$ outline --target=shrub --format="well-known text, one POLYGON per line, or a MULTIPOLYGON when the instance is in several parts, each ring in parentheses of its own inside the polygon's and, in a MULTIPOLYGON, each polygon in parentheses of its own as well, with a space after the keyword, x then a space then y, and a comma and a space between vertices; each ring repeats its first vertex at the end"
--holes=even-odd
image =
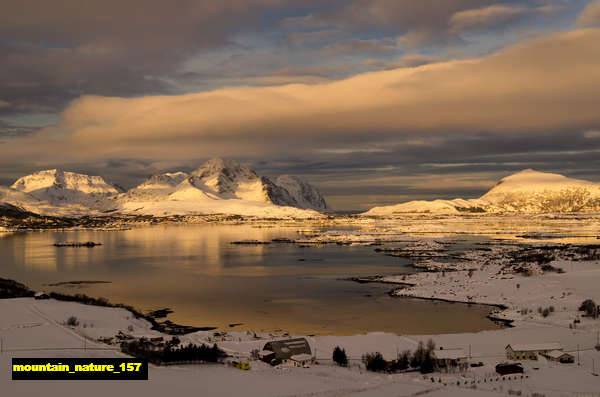
POLYGON ((66 322, 66 325, 70 326, 75 327, 79 325, 79 321, 78 320, 75 316, 72 316, 68 318, 66 322))
POLYGON ((338 346, 336 346, 333 352, 333 361, 337 363, 340 366, 345 367, 348 365, 348 361, 347 356, 345 350, 341 348, 338 346))
POLYGON ((380 352, 376 352, 374 353, 368 353, 363 356, 363 362, 366 366, 367 370, 377 372, 386 370, 387 363, 380 352))
POLYGON ((591 317, 596 318, 598 317, 598 307, 594 301, 590 299, 586 299, 580 306, 578 310, 586 312, 587 315, 591 317))
POLYGON ((550 312, 549 308, 545 308, 544 310, 543 308, 542 315, 543 317, 547 317, 550 313, 550 312))

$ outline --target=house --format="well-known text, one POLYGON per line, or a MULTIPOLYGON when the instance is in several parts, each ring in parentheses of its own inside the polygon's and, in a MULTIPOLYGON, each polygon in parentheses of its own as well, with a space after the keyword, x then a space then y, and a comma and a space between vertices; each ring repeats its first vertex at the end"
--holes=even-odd
POLYGON ((275 352, 274 352, 270 350, 263 350, 258 352, 258 358, 262 361, 269 363, 276 358, 275 356, 275 352))
POLYGON ((304 353, 301 354, 294 355, 289 358, 290 359, 283 360, 283 363, 286 364, 297 367, 301 367, 308 368, 314 362, 313 357, 312 355, 304 353))
POLYGON ((554 350, 562 351, 563 349, 560 343, 542 343, 540 344, 512 344, 507 345, 505 349, 507 358, 511 360, 537 360, 538 355, 548 353, 554 350))
POLYGON ((296 339, 291 339, 271 341, 266 343, 263 349, 259 354, 262 360, 271 364, 274 360, 281 362, 292 359, 292 356, 304 354, 312 355, 311 349, 308 341, 304 338, 294 338, 296 339), (273 354, 268 354, 267 352, 271 352, 273 354))
POLYGON ((566 363, 574 363, 574 356, 568 353, 558 350, 552 350, 551 352, 541 354, 547 359, 547 360, 555 362, 566 363))
POLYGON ((497 373, 501 375, 507 375, 521 373, 521 375, 524 371, 522 365, 519 363, 501 363, 495 366, 495 368, 497 373))
POLYGON ((441 349, 433 351, 433 356, 435 360, 436 366, 439 368, 466 368, 468 364, 468 357, 462 349, 441 349))

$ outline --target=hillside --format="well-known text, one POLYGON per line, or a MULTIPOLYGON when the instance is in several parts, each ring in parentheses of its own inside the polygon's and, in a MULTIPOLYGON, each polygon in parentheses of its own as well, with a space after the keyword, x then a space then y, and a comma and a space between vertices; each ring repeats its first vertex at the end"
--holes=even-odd
POLYGON ((466 213, 538 213, 567 212, 600 212, 600 184, 592 182, 570 178, 557 174, 539 172, 531 169, 527 169, 501 179, 494 187, 478 199, 465 199, 422 201, 413 201, 390 206, 374 207, 363 215, 383 216, 406 213, 457 214, 466 213))

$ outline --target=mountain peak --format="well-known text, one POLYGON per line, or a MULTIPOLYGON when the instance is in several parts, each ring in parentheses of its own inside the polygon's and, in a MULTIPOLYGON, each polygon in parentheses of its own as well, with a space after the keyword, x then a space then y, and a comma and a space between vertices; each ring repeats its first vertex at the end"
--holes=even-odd
POLYGON ((77 191, 87 194, 114 194, 119 192, 114 186, 108 184, 101 176, 92 176, 65 171, 58 169, 50 169, 36 172, 18 179, 11 187, 17 190, 35 195, 49 189, 58 190, 68 190, 77 191))
POLYGON ((203 178, 218 174, 223 174, 228 177, 232 178, 236 176, 242 176, 248 178, 257 178, 256 173, 246 166, 239 163, 233 160, 227 160, 217 157, 209 160, 193 171, 190 175, 196 177, 203 178))
POLYGON ((526 169, 512 174, 501 179, 484 197, 494 194, 511 190, 528 191, 534 191, 548 189, 553 190, 566 187, 587 185, 591 182, 569 178, 563 175, 546 172, 542 172, 531 169, 526 169))

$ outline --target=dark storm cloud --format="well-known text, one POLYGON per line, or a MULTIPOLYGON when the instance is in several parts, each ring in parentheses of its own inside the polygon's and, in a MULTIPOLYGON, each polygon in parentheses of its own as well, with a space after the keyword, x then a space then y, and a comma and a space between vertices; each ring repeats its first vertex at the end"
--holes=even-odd
MULTIPOLYGON (((82 94, 128 97, 150 94, 171 93, 185 89, 186 73, 180 73, 181 63, 210 49, 222 49, 232 44, 232 39, 237 33, 254 32, 265 37, 280 34, 288 45, 306 47, 324 47, 327 54, 392 54, 396 49, 396 45, 412 47, 424 42, 452 41, 461 33, 452 29, 457 20, 462 28, 476 25, 478 30, 511 19, 522 11, 530 11, 552 2, 538 1, 447 0, 442 2, 434 0, 415 1, 409 0, 230 0, 221 2, 184 0, 173 3, 160 0, 98 1, 58 0, 8 0, 3 2, 0 18, 0 102, 10 104, 0 107, 0 116, 17 112, 59 112, 66 103, 82 94), (356 32, 377 32, 385 37, 352 37, 356 32), (334 26, 328 29, 314 30, 319 25, 334 26), (293 26, 290 32, 278 31, 283 27, 293 26)), ((234 78, 243 79, 249 84, 281 83, 287 80, 280 77, 268 79, 273 69, 305 67, 283 57, 276 68, 267 61, 275 49, 271 48, 264 51, 257 59, 267 58, 262 64, 255 62, 255 68, 242 68, 234 78)), ((231 59, 232 66, 227 63, 224 68, 216 64, 210 71, 196 73, 197 87, 215 88, 210 81, 222 71, 235 66, 235 59, 231 59)), ((326 77, 341 77, 334 72, 326 77)), ((303 81, 296 77, 290 81, 303 81)))
POLYGON ((268 29, 277 21, 277 12, 285 13, 286 6, 301 10, 299 6, 310 2, 274 0, 180 1, 175 4, 161 0, 97 1, 60 0, 56 1, 35 0, 4 1, 0 18, 0 99, 10 104, 0 107, 0 114, 19 112, 44 112, 60 110, 68 101, 83 94, 115 96, 130 96, 168 92, 172 88, 163 78, 175 73, 183 60, 206 49, 221 47, 228 44, 231 36, 237 32, 268 29))

